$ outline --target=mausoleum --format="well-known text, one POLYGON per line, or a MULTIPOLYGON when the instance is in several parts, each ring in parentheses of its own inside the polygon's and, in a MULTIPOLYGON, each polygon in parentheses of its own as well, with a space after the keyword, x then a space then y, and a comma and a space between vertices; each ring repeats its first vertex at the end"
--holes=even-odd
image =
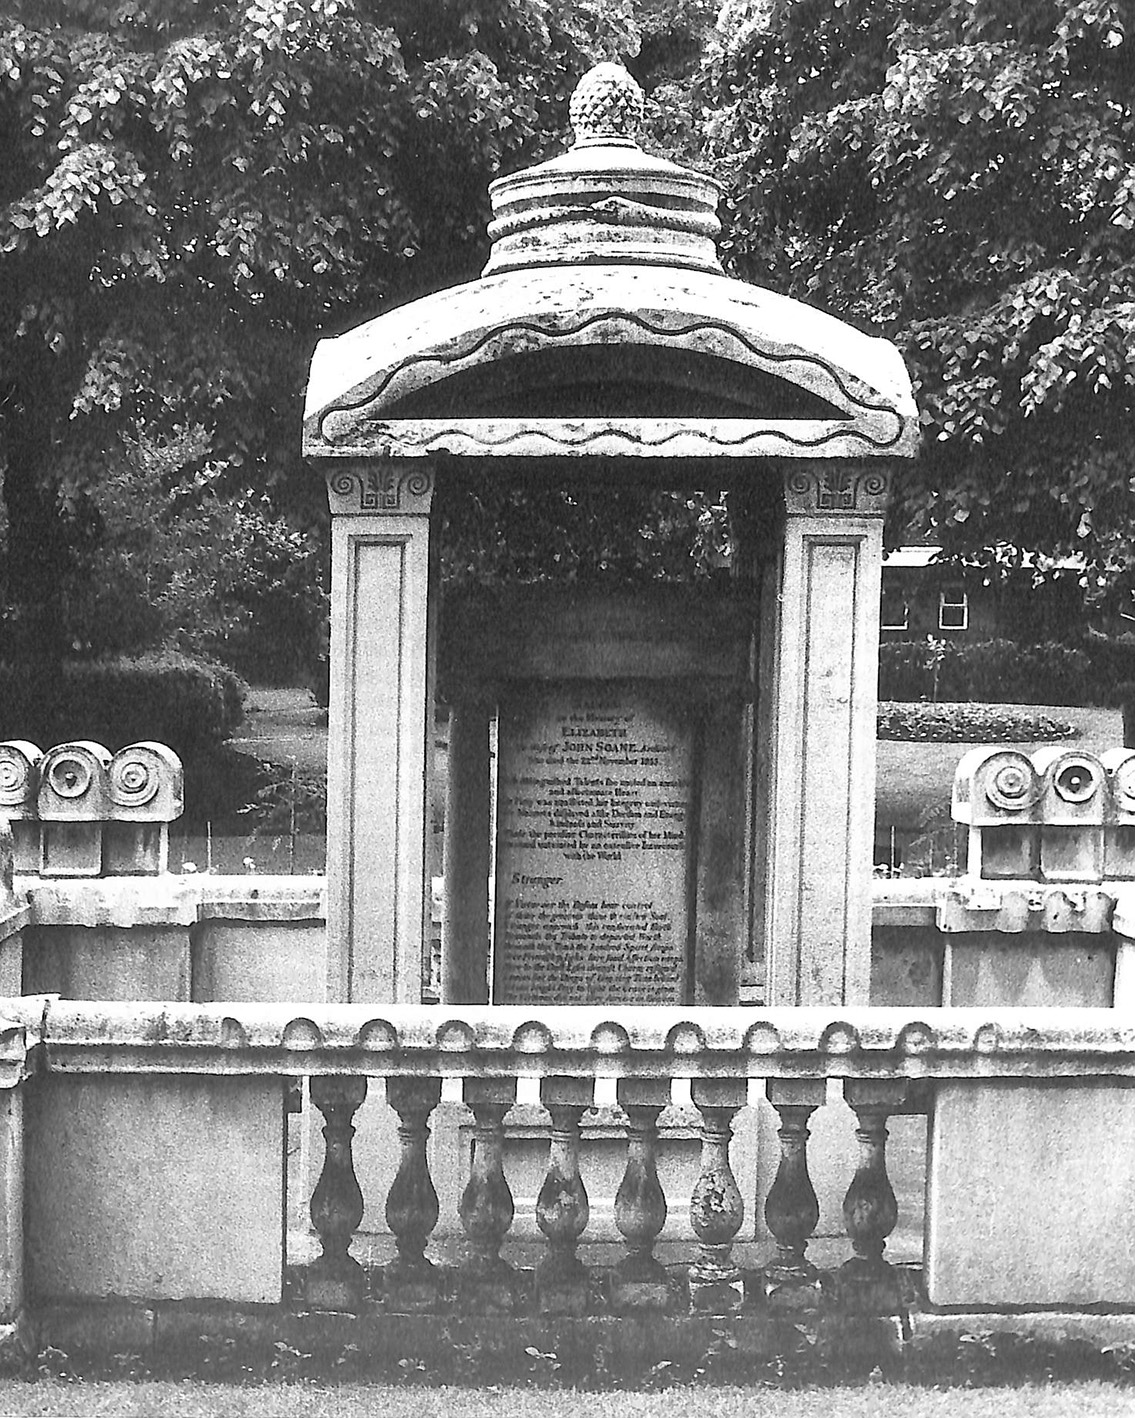
POLYGON ((868 996, 875 700, 882 520, 892 468, 916 453, 918 426, 909 379, 896 349, 815 310, 723 275, 716 248, 718 185, 710 178, 645 154, 635 140, 643 96, 624 68, 603 64, 583 79, 571 103, 575 142, 565 155, 493 183, 492 253, 480 279, 403 306, 316 348, 308 392, 304 452, 326 471, 334 525, 329 884, 332 998, 418 1000, 427 881, 425 787, 434 685, 440 681, 452 707, 442 989, 453 1003, 487 999, 490 918, 496 1003, 738 1003, 742 996, 787 1005, 865 1002, 868 996), (431 578, 431 507, 469 470, 569 487, 590 483, 728 488, 741 551, 733 595, 592 597, 524 591, 454 613, 431 578), (495 803, 490 801, 489 719, 500 741, 495 803), (495 903, 486 895, 495 859, 495 903))
POLYGON ((394 310, 316 348, 308 390, 304 450, 327 484, 334 537, 327 879, 169 873, 167 837, 182 805, 180 764, 162 745, 57 744, 0 744, 0 924, 0 1345, 146 1354, 202 1335, 292 1352, 592 1354, 596 1345, 632 1369, 724 1342, 754 1356, 797 1351, 801 1335, 873 1355, 921 1336, 1030 1324, 1054 1310, 1135 1340, 1135 1253, 1126 1242, 1134 1198, 1135 751, 977 749, 958 764, 952 814, 969 829, 967 867, 954 876, 880 882, 871 873, 881 523, 892 476, 917 450, 917 417, 904 364, 892 345, 721 271, 714 180, 648 155, 635 140, 642 96, 623 69, 600 65, 574 94, 570 151, 493 184, 492 252, 481 278, 394 310), (614 591, 547 584, 447 596, 437 580, 438 511, 471 475, 532 487, 726 490, 736 546, 729 583, 614 591), (440 1003, 424 1004, 431 878, 444 880, 440 1003), (431 859, 430 781, 444 775, 444 861, 431 859))

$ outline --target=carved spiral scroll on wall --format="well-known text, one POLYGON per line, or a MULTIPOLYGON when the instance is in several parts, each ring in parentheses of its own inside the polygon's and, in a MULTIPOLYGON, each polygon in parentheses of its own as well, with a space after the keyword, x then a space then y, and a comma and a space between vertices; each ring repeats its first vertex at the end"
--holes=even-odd
POLYGON ((68 745, 54 750, 47 756, 44 780, 56 796, 66 799, 80 799, 89 792, 94 782, 98 763, 90 754, 68 745))
POLYGON ((405 356, 359 390, 336 399, 317 414, 319 437, 328 444, 349 442, 354 436, 356 415, 366 410, 370 418, 380 417, 407 393, 428 386, 490 359, 503 347, 522 344, 526 353, 567 345, 586 348, 589 343, 662 344, 693 351, 708 350, 729 362, 746 365, 811 390, 841 412, 842 420, 852 420, 862 426, 839 431, 854 433, 879 452, 897 447, 907 430, 907 421, 890 400, 840 371, 829 362, 805 350, 777 351, 738 324, 701 315, 685 316, 671 311, 588 310, 573 319, 564 312, 511 318, 477 328, 439 348, 425 349, 405 356))
POLYGON ((872 506, 887 494, 889 485, 886 473, 876 469, 863 472, 834 462, 819 469, 799 468, 791 470, 786 478, 785 489, 789 504, 812 511, 851 514, 872 506))
POLYGON ((328 488, 331 496, 349 500, 361 513, 394 513, 403 509, 408 502, 428 495, 432 486, 432 470, 428 467, 420 467, 407 471, 388 464, 377 463, 360 468, 335 470, 328 475, 328 488))
POLYGON ((143 806, 155 797, 161 785, 164 765, 160 756, 146 744, 135 744, 118 752, 111 763, 108 772, 110 800, 117 805, 136 808, 143 806))
POLYGON ((0 807, 24 807, 34 802, 38 787, 38 765, 43 756, 41 750, 35 745, 25 741, 14 740, 0 743, 0 807))

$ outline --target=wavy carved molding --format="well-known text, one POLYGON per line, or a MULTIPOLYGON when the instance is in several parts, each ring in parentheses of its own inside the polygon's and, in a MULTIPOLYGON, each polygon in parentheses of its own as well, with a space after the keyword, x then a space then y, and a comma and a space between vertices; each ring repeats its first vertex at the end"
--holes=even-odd
POLYGON ((308 456, 331 455, 354 458, 418 458, 435 455, 499 457, 596 456, 625 458, 692 457, 700 458, 807 457, 857 458, 900 453, 892 430, 839 420, 790 420, 615 418, 577 419, 555 418, 381 420, 350 430, 350 442, 334 446, 304 445, 308 456))
POLYGON ((305 416, 305 452, 310 456, 406 456, 434 452, 533 456, 569 452, 621 456, 707 456, 804 456, 915 455, 919 426, 908 375, 895 348, 809 307, 750 285, 713 274, 654 266, 632 267, 601 264, 506 272, 427 296, 319 344, 313 358, 305 416), (812 418, 634 419, 479 418, 476 400, 456 418, 418 419, 398 416, 407 398, 478 370, 491 385, 494 365, 510 367, 510 378, 524 384, 524 358, 553 350, 601 348, 670 350, 680 357, 719 362, 728 381, 756 376, 792 385, 825 403, 831 415, 812 418))
POLYGON ((902 437, 906 421, 890 402, 873 395, 866 388, 820 357, 795 350, 774 351, 731 323, 704 318, 686 319, 663 313, 629 311, 586 313, 571 321, 514 318, 447 342, 444 347, 409 355, 369 381, 359 391, 331 402, 317 414, 318 437, 333 446, 349 440, 358 423, 353 416, 365 411, 369 421, 381 416, 402 397, 492 359, 523 356, 552 348, 592 344, 667 345, 742 364, 810 391, 843 412, 848 423, 857 428, 865 421, 864 437, 880 449, 893 450, 902 437))

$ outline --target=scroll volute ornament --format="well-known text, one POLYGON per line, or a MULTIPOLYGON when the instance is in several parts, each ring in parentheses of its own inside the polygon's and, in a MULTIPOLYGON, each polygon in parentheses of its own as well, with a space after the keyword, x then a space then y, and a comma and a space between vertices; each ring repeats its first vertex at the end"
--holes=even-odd
POLYGON ((183 770, 180 757, 166 746, 156 742, 142 741, 128 746, 118 751, 111 760, 107 770, 109 809, 108 816, 114 820, 129 821, 170 822, 179 817, 183 809, 183 770))
POLYGON ((59 745, 47 751, 39 764, 38 816, 45 821, 97 821, 107 817, 108 799, 108 769, 113 757, 103 745, 90 741, 75 741, 59 745))
POLYGON ((9 818, 34 818, 36 814, 36 797, 38 789, 38 769, 44 753, 34 744, 20 739, 0 743, 0 811, 9 818))

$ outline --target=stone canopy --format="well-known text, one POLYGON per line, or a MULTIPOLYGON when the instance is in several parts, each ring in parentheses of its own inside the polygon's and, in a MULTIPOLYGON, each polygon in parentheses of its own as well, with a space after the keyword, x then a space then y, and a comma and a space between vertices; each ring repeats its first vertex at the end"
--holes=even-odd
POLYGON ((828 1004, 869 998, 875 712, 882 526, 892 470, 917 452, 919 418, 899 351, 818 310, 725 275, 717 253, 719 185, 710 177, 644 153, 635 140, 643 95, 625 68, 600 64, 581 80, 570 105, 575 142, 567 153, 492 183, 491 255, 480 278, 394 309, 316 347, 307 392, 303 450, 326 478, 333 527, 328 790, 328 997, 342 1000, 420 1000, 433 871, 427 818, 437 704, 446 708, 444 880, 440 983, 444 1000, 466 1003, 492 996, 521 1003, 558 981, 577 1000, 573 952, 590 951, 595 989, 624 988, 652 1005, 669 998, 730 1006, 750 987, 770 1003, 828 1004), (444 499, 465 473, 484 471, 587 488, 596 505, 617 481, 729 490, 738 553, 730 586, 646 596, 626 591, 594 603, 568 590, 463 608, 441 592, 436 542, 444 499), (530 882, 570 881, 562 900, 531 896, 530 882), (591 754, 580 722, 617 745, 591 754))
POLYGON ((408 303, 318 346, 311 366, 304 425, 304 450, 311 457, 459 455, 657 457, 910 457, 917 450, 918 424, 908 375, 895 347, 808 306, 722 274, 714 243, 718 189, 714 180, 643 153, 630 135, 641 99, 624 69, 604 64, 584 78, 572 103, 577 142, 564 156, 493 183, 492 253, 482 278, 408 303))
POLYGON ((320 345, 313 361, 305 422, 305 452, 312 457, 382 452, 395 456, 437 453, 499 455, 573 454, 701 456, 910 456, 917 438, 917 420, 906 369, 894 347, 800 303, 727 277, 660 266, 581 265, 505 272, 417 300, 320 345), (625 383, 666 395, 677 416, 585 414, 603 387, 625 383), (535 421, 542 416, 569 419, 563 428, 542 430, 535 421), (578 401, 565 400, 563 375, 578 401), (682 397, 695 416, 681 413, 682 397), (696 415, 708 403, 709 417, 696 415))

